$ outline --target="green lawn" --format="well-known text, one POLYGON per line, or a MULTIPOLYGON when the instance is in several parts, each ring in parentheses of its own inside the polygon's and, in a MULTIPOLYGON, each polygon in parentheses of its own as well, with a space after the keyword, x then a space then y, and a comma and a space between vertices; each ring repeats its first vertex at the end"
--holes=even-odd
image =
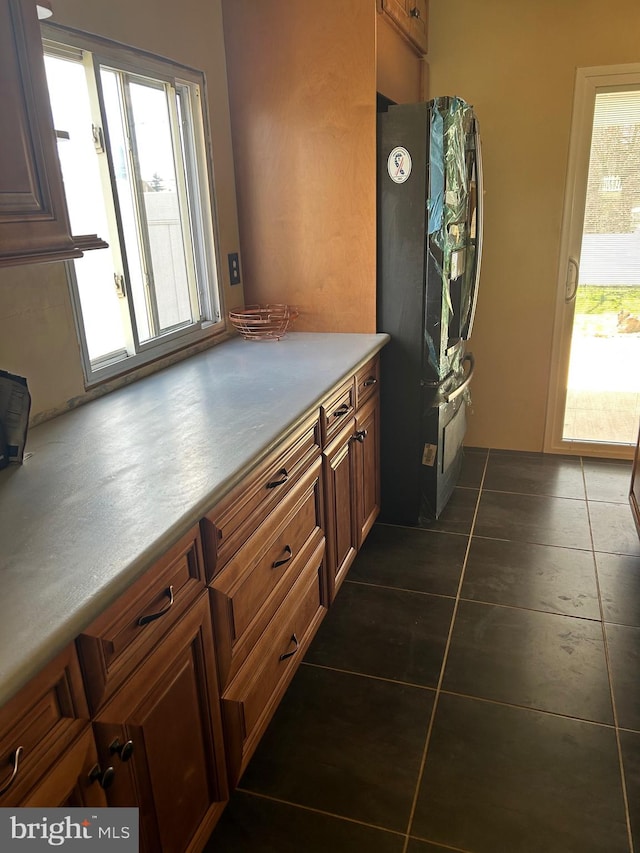
POLYGON ((575 314, 595 314, 616 313, 620 310, 624 310, 635 316, 640 316, 640 286, 616 286, 580 285, 576 299, 575 314))

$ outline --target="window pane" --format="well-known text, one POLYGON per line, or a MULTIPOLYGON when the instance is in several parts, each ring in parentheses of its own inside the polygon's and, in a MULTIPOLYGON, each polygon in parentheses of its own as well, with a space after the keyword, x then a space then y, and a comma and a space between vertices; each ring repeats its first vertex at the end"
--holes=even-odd
MULTIPOLYGON (((69 138, 59 138, 58 149, 64 181, 65 192, 73 234, 95 233, 106 238, 109 243, 113 243, 108 227, 98 157, 92 135, 92 118, 85 72, 82 63, 46 56, 45 63, 55 128, 69 138)), ((113 352, 125 349, 125 336, 122 323, 121 302, 117 295, 114 283, 114 265, 112 250, 89 251, 74 263, 86 341, 89 357, 93 361, 113 352)))
POLYGON ((177 178, 166 89, 138 82, 131 82, 130 90, 137 159, 148 232, 148 243, 155 308, 157 312, 157 334, 193 320, 183 230, 180 206, 180 189, 177 178))
POLYGON ((74 233, 98 234, 108 241, 110 248, 88 253, 67 265, 74 310, 81 340, 84 374, 90 382, 116 375, 210 335, 209 321, 220 321, 214 233, 210 204, 207 153, 199 101, 203 77, 189 71, 173 86, 178 68, 162 58, 152 59, 122 46, 113 51, 102 43, 98 57, 91 54, 92 38, 71 34, 68 45, 50 37, 45 26, 45 42, 51 101, 56 121, 68 205, 74 233), (128 69, 118 67, 124 53, 128 69))
POLYGON ((563 440, 635 444, 640 410, 640 376, 637 367, 640 362, 640 203, 640 89, 596 93, 595 100, 583 233, 579 268, 580 272, 573 326, 563 440))
POLYGON ((138 336, 140 341, 149 340, 153 335, 151 318, 145 284, 145 276, 137 220, 135 191, 128 153, 129 149, 124 119, 124 108, 118 73, 101 68, 101 79, 108 130, 110 150, 115 174, 115 180, 122 226, 128 270, 128 281, 134 306, 138 336))

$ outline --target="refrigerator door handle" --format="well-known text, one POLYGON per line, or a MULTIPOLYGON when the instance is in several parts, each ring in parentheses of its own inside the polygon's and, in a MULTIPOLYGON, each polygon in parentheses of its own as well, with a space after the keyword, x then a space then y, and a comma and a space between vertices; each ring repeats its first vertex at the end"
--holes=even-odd
POLYGON ((469 370, 463 382, 458 386, 449 394, 443 394, 443 402, 448 403, 459 397, 470 384, 475 368, 475 360, 472 353, 468 351, 463 358, 463 362, 467 361, 471 364, 469 370))
POLYGON ((423 387, 437 389, 446 384, 450 380, 453 375, 453 370, 451 370, 441 379, 435 380, 433 381, 421 379, 419 384, 423 387))
POLYGON ((476 237, 475 268, 473 272, 473 280, 470 311, 462 337, 466 340, 470 339, 474 322, 477 303, 483 248, 484 216, 484 184, 482 152, 480 133, 478 119, 474 115, 475 149, 476 191, 476 237))

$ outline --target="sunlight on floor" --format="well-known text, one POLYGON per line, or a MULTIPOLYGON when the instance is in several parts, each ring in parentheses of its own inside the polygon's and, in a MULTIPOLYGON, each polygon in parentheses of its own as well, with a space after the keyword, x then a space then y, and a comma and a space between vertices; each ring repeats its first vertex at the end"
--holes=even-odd
POLYGON ((624 444, 636 444, 640 414, 640 333, 622 333, 618 331, 616 313, 593 315, 576 315, 575 319, 563 436, 565 440, 599 441, 624 444))

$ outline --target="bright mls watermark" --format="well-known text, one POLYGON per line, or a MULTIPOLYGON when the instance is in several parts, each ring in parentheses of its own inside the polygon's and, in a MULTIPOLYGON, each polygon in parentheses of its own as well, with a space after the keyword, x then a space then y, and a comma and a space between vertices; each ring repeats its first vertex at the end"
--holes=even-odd
POLYGON ((90 853, 94 850, 107 853, 138 853, 139 823, 138 809, 134 808, 0 808, 0 850, 24 853, 57 849, 79 853, 90 853))

